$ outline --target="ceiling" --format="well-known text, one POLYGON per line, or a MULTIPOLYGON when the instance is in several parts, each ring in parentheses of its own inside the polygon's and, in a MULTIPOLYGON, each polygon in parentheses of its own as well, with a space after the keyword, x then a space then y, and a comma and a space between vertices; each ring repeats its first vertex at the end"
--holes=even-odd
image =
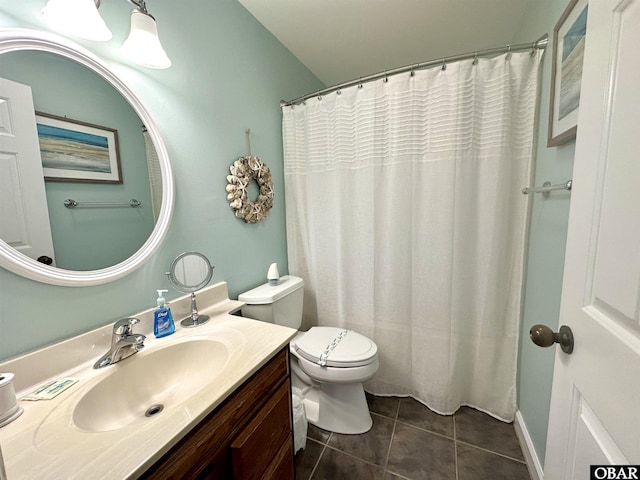
POLYGON ((508 44, 515 35, 528 3, 535 0, 240 0, 238 1, 324 83, 328 86, 397 67, 457 54, 508 44))

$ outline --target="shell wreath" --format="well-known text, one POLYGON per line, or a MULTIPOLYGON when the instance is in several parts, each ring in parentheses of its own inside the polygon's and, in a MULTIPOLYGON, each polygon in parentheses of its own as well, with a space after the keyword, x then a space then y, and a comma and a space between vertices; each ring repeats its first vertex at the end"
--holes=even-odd
POLYGON ((252 156, 238 158, 230 167, 231 175, 227 176, 228 184, 226 188, 228 201, 235 215, 247 223, 256 223, 266 218, 273 205, 274 192, 271 174, 268 167, 260 158, 252 156), (260 190, 257 198, 253 201, 248 198, 247 189, 252 178, 256 180, 260 190))

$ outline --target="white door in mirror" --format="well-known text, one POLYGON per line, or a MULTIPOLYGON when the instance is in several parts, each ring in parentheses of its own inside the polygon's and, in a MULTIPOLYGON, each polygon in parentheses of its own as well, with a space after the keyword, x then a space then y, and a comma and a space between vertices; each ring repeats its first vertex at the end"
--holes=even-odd
POLYGON ((0 238, 23 254, 35 260, 42 255, 55 259, 50 226, 34 108, 30 86, 0 78, 0 206, 0 238))

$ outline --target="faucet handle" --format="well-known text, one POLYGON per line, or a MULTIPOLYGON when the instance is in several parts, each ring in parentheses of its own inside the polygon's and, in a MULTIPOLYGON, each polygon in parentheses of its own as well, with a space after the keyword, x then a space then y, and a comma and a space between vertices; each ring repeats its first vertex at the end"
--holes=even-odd
POLYGON ((132 326, 140 322, 139 318, 130 317, 119 320, 114 324, 113 329, 113 333, 116 335, 128 335, 132 333, 132 326))

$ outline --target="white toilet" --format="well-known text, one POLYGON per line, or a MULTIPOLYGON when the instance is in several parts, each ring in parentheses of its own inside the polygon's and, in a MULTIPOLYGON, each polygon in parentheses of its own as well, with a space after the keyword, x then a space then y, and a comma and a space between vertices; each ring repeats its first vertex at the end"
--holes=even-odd
MULTIPOLYGON (((372 422, 362 384, 377 372, 379 365, 376 344, 365 336, 350 330, 332 327, 313 327, 306 332, 299 332, 290 343, 291 358, 292 386, 300 389, 303 394, 305 411, 309 422, 325 430, 345 434, 357 434, 366 432, 371 428, 372 422)), ((242 316, 297 329, 301 327, 303 300, 303 279, 293 276, 282 276, 277 285, 264 284, 240 295, 237 300, 247 303, 242 308, 242 316)))

